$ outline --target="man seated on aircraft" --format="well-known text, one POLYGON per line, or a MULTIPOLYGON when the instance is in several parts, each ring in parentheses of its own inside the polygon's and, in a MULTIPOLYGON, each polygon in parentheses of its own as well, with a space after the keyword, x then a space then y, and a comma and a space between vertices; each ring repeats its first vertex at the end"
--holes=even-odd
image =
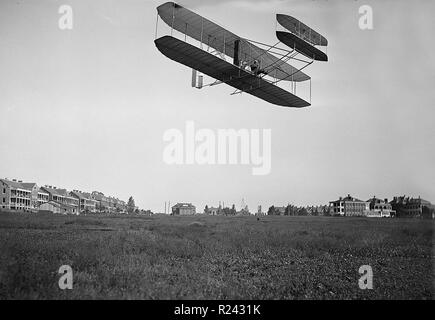
POLYGON ((251 72, 255 74, 256 75, 266 74, 266 72, 264 70, 260 69, 260 65, 258 61, 259 60, 254 60, 250 67, 251 68, 251 72))
POLYGON ((240 64, 240 67, 244 70, 246 70, 248 66, 248 62, 246 60, 242 60, 240 64))

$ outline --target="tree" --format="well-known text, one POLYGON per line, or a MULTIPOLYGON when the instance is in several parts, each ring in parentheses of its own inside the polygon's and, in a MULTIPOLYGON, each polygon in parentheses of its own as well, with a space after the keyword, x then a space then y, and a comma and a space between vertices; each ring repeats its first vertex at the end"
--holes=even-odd
POLYGON ((274 215, 275 213, 275 207, 272 205, 270 208, 269 206, 268 213, 266 214, 270 215, 274 215))
POLYGON ((205 214, 209 214, 209 210, 208 205, 206 205, 204 211, 205 214))
POLYGON ((298 209, 298 215, 301 216, 307 216, 308 214, 308 212, 306 208, 304 207, 302 207, 298 209))
POLYGON ((232 215, 236 215, 237 212, 235 208, 235 205, 233 204, 231 209, 231 213, 232 215))
POLYGON ((132 196, 130 196, 130 197, 127 204, 127 212, 129 213, 133 213, 135 209, 135 202, 132 196))

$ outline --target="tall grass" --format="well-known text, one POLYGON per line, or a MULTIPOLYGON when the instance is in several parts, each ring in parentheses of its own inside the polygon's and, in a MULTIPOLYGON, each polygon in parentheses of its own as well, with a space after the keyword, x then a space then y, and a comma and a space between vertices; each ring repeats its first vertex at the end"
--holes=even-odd
POLYGON ((432 246, 434 225, 432 221, 312 217, 263 217, 259 221, 254 217, 178 217, 174 216, 130 217, 108 216, 101 217, 89 216, 72 217, 66 216, 0 213, 0 299, 247 299, 428 299, 433 298, 433 263, 432 246), (72 290, 59 290, 57 269, 64 264, 72 266, 74 285, 72 290), (360 265, 371 265, 374 273, 374 290, 361 290, 358 286, 360 265))

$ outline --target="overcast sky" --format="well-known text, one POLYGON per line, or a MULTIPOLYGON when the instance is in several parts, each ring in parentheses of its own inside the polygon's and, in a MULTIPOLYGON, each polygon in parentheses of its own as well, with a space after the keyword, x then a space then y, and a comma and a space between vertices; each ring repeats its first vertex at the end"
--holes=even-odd
POLYGON ((271 44, 275 43, 275 13, 285 13, 298 18, 327 37, 329 62, 314 64, 304 71, 313 78, 313 107, 298 109, 277 107, 247 94, 231 96, 232 88, 224 85, 198 90, 190 87, 191 70, 164 57, 154 46, 156 6, 164 2, 139 0, 59 1, 1 0, 0 5, 0 176, 88 191, 96 190, 125 199, 132 195, 140 207, 163 212, 164 201, 194 203, 201 212, 206 204, 215 205, 220 201, 239 207, 243 197, 253 212, 260 203, 265 211, 271 205, 300 205, 325 204, 349 193, 365 200, 374 195, 383 198, 406 194, 435 202, 435 108, 435 61, 433 57, 435 45, 431 31, 435 30, 435 2, 430 0, 410 1, 324 1, 278 0, 272 1, 179 1, 190 8, 241 36, 271 44), (272 129, 272 171, 268 176, 252 176, 250 165, 192 165, 170 166, 163 162, 163 133, 172 127, 183 130, 187 120, 193 120, 198 128, 272 129), (374 29, 362 31, 358 25, 358 8, 364 4, 372 5, 374 15, 374 29), (65 3, 73 8, 73 30, 60 30, 58 9, 65 3))

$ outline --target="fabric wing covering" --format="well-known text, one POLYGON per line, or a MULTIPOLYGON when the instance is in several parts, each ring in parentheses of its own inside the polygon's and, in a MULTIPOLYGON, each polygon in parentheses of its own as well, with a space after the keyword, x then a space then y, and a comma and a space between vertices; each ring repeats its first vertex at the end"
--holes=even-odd
POLYGON ((313 44, 314 45, 325 46, 329 45, 327 39, 320 34, 309 27, 295 18, 287 15, 281 14, 277 14, 276 17, 277 20, 280 25, 285 28, 292 33, 305 40, 313 44))
POLYGON ((164 36, 155 40, 155 44, 159 51, 169 58, 177 62, 199 71, 225 83, 237 89, 241 90, 273 104, 281 106, 298 108, 310 106, 308 102, 277 86, 261 78, 241 69, 226 61, 190 44, 170 36, 164 36))
POLYGON ((177 4, 173 2, 167 2, 157 7, 158 14, 167 25, 180 32, 198 41, 202 41, 203 44, 223 53, 229 57, 234 58, 234 42, 240 39, 241 57, 244 60, 252 60, 258 58, 261 68, 265 68, 272 76, 278 79, 286 81, 294 81, 299 82, 309 80, 310 77, 289 64, 284 62, 275 56, 267 52, 263 49, 238 36, 215 23, 177 4))
POLYGON ((280 31, 276 31, 276 35, 279 40, 283 43, 291 48, 293 48, 300 53, 309 58, 319 61, 328 61, 327 55, 323 52, 309 43, 301 39, 294 34, 287 32, 280 31))

